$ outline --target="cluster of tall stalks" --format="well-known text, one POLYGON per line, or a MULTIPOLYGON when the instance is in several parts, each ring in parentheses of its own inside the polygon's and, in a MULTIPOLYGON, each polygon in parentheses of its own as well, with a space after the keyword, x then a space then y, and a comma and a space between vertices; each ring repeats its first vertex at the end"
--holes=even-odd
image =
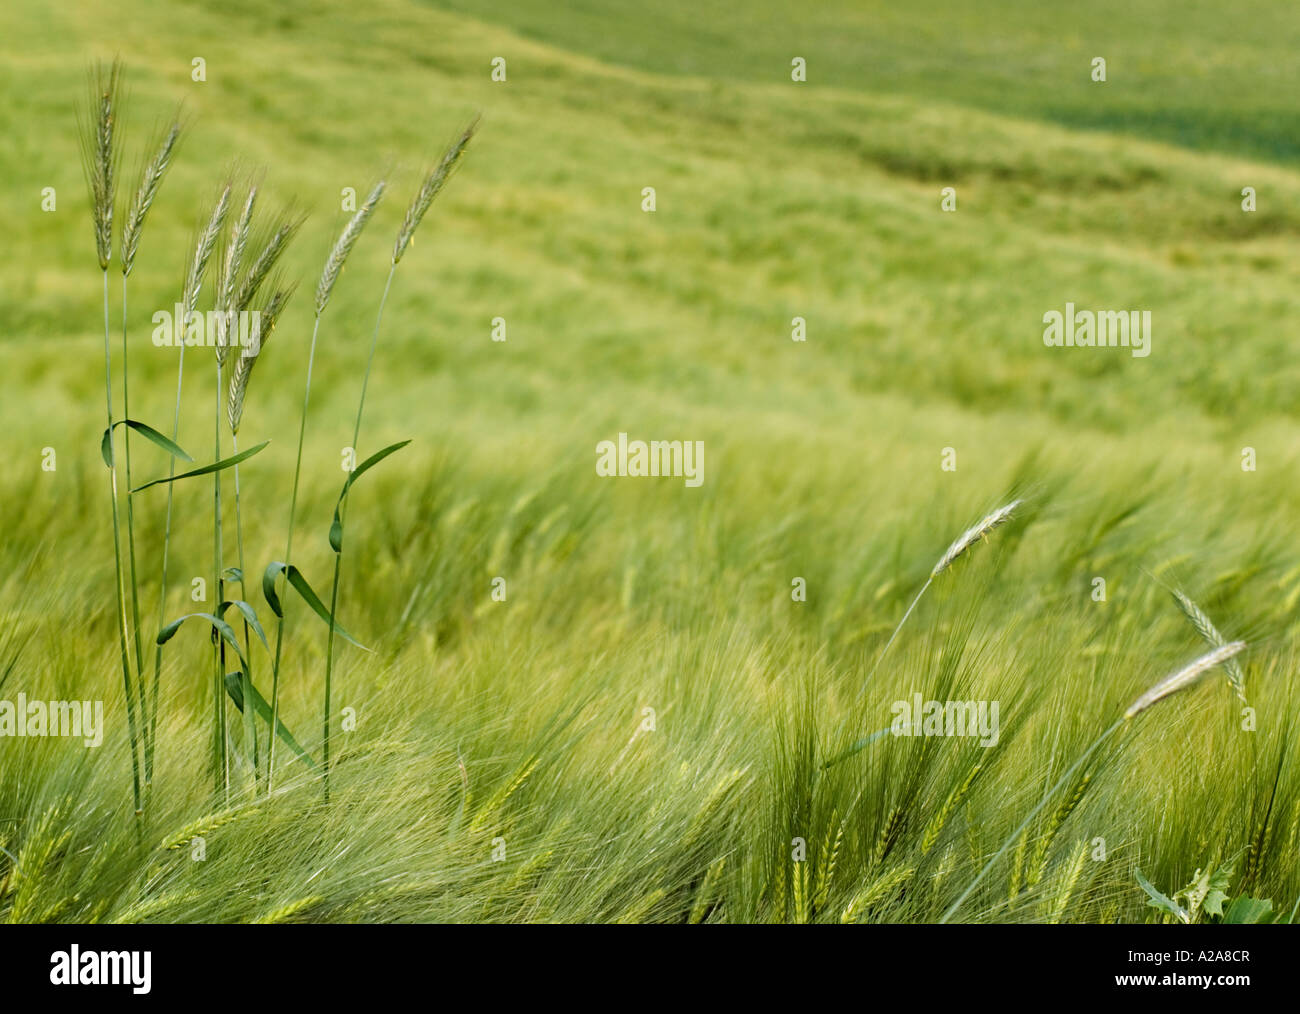
POLYGON ((121 220, 118 260, 121 268, 121 359, 115 376, 110 322, 109 271, 113 261, 121 149, 122 68, 116 62, 91 68, 88 100, 79 113, 83 165, 89 192, 95 250, 103 282, 106 424, 100 450, 108 470, 116 591, 115 621, 130 742, 135 812, 142 815, 152 790, 157 754, 158 715, 165 646, 188 620, 197 620, 210 631, 210 762, 214 791, 228 800, 233 789, 271 792, 275 779, 277 739, 320 775, 328 799, 332 684, 336 674, 335 634, 358 645, 337 623, 346 506, 351 486, 362 474, 410 441, 391 444, 355 465, 366 396, 386 303, 396 269, 428 209, 462 159, 478 123, 468 125, 425 176, 397 233, 364 367, 350 453, 354 462, 340 493, 328 535, 336 556, 328 608, 293 561, 293 542, 316 349, 323 315, 349 256, 384 195, 386 184, 380 180, 347 222, 329 252, 314 292, 314 314, 283 555, 262 571, 262 594, 276 619, 274 650, 248 592, 239 467, 267 447, 267 439, 240 450, 240 434, 254 369, 279 324, 298 283, 284 276, 281 264, 305 217, 291 208, 274 211, 259 221, 261 185, 256 179, 224 181, 198 225, 185 264, 177 329, 186 333, 206 291, 208 313, 197 317, 215 323, 212 346, 213 449, 210 463, 178 472, 177 463, 195 460, 178 443, 185 392, 186 341, 178 341, 175 405, 169 436, 131 415, 128 286, 150 210, 170 168, 185 129, 178 113, 142 157, 139 177, 121 220), (326 624, 326 661, 322 678, 322 756, 317 763, 280 720, 281 679, 289 588, 326 624), (204 476, 212 478, 212 560, 207 593, 216 608, 165 620, 172 539, 176 526, 175 483, 204 476), (135 498, 154 486, 166 486, 166 506, 158 556, 158 606, 150 675, 140 603, 149 533, 138 531, 135 498), (140 483, 132 462, 132 436, 146 439, 166 454, 166 475, 140 483), (257 688, 258 643, 270 664, 270 701, 257 688), (240 737, 233 736, 230 706, 239 714, 240 737), (227 524, 233 507, 233 565, 227 524), (115 380, 121 389, 121 413, 117 413, 115 380))

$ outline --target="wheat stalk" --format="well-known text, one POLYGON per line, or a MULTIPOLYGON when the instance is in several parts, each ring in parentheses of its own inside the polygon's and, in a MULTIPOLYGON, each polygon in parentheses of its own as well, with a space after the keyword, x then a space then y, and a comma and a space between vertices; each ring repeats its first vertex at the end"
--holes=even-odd
MULTIPOLYGON (((293 532, 301 473, 302 459, 315 353, 321 318, 337 281, 353 248, 383 194, 385 183, 381 180, 346 225, 330 252, 316 290, 314 319, 308 359, 299 437, 289 510, 289 518, 284 559, 286 566, 292 562, 293 532)), ((279 725, 279 678, 285 619, 284 606, 277 615, 276 645, 273 662, 271 709, 271 735, 268 747, 266 790, 268 794, 272 791, 276 741, 274 731, 279 725)))
MULTIPOLYGON (((240 215, 233 226, 221 262, 215 301, 217 313, 215 342, 214 461, 221 461, 221 428, 223 401, 223 368, 227 357, 229 328, 238 309, 236 281, 251 229, 251 224, 258 191, 255 184, 250 183, 240 215)), ((229 794, 229 764, 226 731, 225 682, 225 642, 220 638, 213 638, 213 734, 212 755, 216 788, 227 799, 229 794)), ((213 582, 217 602, 225 602, 223 551, 222 475, 219 470, 213 472, 214 488, 213 513, 213 582)))
POLYGON ((120 101, 121 67, 117 60, 106 70, 102 64, 94 66, 90 79, 90 96, 86 107, 79 115, 79 133, 83 166, 89 193, 98 264, 102 274, 106 405, 109 457, 111 505, 115 566, 115 586, 120 654, 131 744, 134 804, 137 815, 142 813, 139 743, 128 646, 127 617, 121 546, 116 454, 113 433, 115 426, 113 406, 107 267, 111 258, 113 213, 118 152, 115 140, 120 101))
MULTIPOLYGON (((183 332, 187 316, 195 309, 209 261, 219 239, 230 204, 232 183, 226 182, 205 225, 196 235, 193 253, 187 267, 182 293, 182 316, 178 326, 183 332)), ((157 644, 155 653, 153 694, 146 741, 146 785, 151 784, 156 746, 157 711, 163 647, 157 644)), ((160 630, 164 622, 169 554, 174 495, 174 485, 169 481, 168 488, 159 596, 158 626, 160 630)), ((178 438, 183 378, 185 345, 182 339, 178 356, 178 371, 172 435, 173 442, 178 438)), ((175 457, 169 458, 169 479, 175 475, 175 457)))
MULTIPOLYGON (((358 453, 360 431, 370 375, 384 311, 396 268, 424 215, 460 161, 478 125, 476 117, 446 151, 440 161, 427 176, 406 214, 394 246, 394 253, 377 312, 362 382, 351 447, 354 455, 358 453)), ((345 486, 338 505, 338 542, 335 551, 329 611, 329 629, 327 633, 325 679, 322 707, 322 778, 324 799, 329 800, 330 748, 330 723, 333 665, 333 649, 343 553, 343 537, 348 501, 348 486, 345 486)))
POLYGON ((1044 914, 1048 923, 1059 924, 1062 918, 1084 869, 1088 851, 1088 844, 1086 840, 1080 840, 1075 847, 1071 859, 1050 903, 1044 904, 1044 914))
MULTIPOLYGON (((239 357, 232 372, 227 409, 232 438, 232 453, 238 454, 238 433, 251 372, 275 329, 279 317, 296 286, 282 287, 277 280, 272 286, 273 295, 258 316, 251 347, 239 357)), ((249 623, 246 616, 243 622, 245 653, 245 663, 241 668, 241 683, 244 702, 243 717, 245 745, 251 757, 254 778, 253 787, 255 794, 259 759, 254 709, 251 704, 253 690, 249 623)), ((247 601, 244 555, 242 533, 242 518, 239 465, 237 460, 233 466, 237 561, 241 599, 247 601)), ((269 731, 270 741, 274 742, 277 726, 272 722, 269 731)))
POLYGON ((188 266, 183 287, 182 301, 183 311, 187 315, 195 309, 207 267, 218 240, 228 212, 232 190, 232 183, 225 183, 206 225, 200 232, 195 241, 193 255, 188 266))
MULTIPOLYGON (((178 118, 163 136, 153 155, 143 163, 139 181, 125 218, 121 244, 122 280, 122 361, 123 419, 131 420, 129 373, 128 309, 128 279, 133 267, 145 221, 168 169, 181 132, 178 118)), ((124 469, 126 484, 126 518, 132 631, 136 669, 136 687, 139 700, 146 774, 145 779, 146 793, 149 787, 152 748, 148 718, 150 708, 146 692, 139 601, 139 588, 135 534, 131 447, 131 429, 128 425, 123 431, 124 469)))
POLYGON ((915 867, 898 867, 882 875, 857 895, 843 911, 840 921, 845 924, 854 923, 864 911, 877 902, 885 899, 915 874, 915 867))

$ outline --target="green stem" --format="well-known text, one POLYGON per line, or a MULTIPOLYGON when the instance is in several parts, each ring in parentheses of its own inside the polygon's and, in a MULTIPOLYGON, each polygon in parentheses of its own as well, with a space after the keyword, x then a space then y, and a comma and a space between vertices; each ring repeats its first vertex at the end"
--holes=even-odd
POLYGON ((894 629, 889 639, 881 652, 863 684, 862 693, 865 693, 866 687, 874 675, 883 659, 896 639, 901 629, 916 607, 925 592, 930 586, 933 580, 933 573, 923 585, 894 629))
MULTIPOLYGON (((333 574, 329 615, 331 619, 327 640, 327 653, 323 717, 323 766, 324 796, 327 803, 329 798, 330 746, 330 709, 332 681, 334 632, 337 621, 337 605, 343 547, 343 529, 348 498, 346 487, 339 508, 340 532, 333 574)), ((384 311, 396 266, 395 260, 390 267, 373 330, 359 402, 352 445, 352 461, 355 468, 360 430, 367 388, 377 344, 377 340, 384 311)))
MULTIPOLYGON (((245 662, 241 681, 244 704, 243 717, 245 748, 251 759, 253 771, 253 790, 256 794, 259 763, 254 710, 252 703, 251 647, 249 626, 246 617, 243 623, 245 651, 245 662)), ((239 572, 240 598, 247 602, 242 537, 242 520, 240 506, 240 488, 238 463, 234 467, 237 560, 237 565, 239 572)), ((238 455, 237 436, 232 430, 232 453, 238 455)))
MULTIPOLYGON (((292 564, 292 544, 297 501, 314 360, 320 317, 318 312, 314 321, 307 367, 307 372, 290 506, 286 546, 283 562, 287 565, 292 564)), ((266 789, 268 796, 272 789, 276 738, 275 731, 278 727, 279 715, 279 681, 282 646, 288 600, 287 594, 281 594, 281 612, 277 619, 276 643, 273 666, 270 735, 268 746, 266 789)))
POLYGON ((112 501, 112 520, 114 541, 118 631, 131 746, 134 806, 137 817, 142 814, 139 744, 131 679, 121 547, 116 462, 113 434, 114 421, 112 399, 108 280, 107 270, 103 269, 103 296, 105 351, 105 371, 107 418, 109 430, 110 486, 112 501))
MULTIPOLYGON (((156 752, 156 731, 160 686, 160 677, 163 649, 161 645, 156 645, 154 665, 154 680, 149 723, 149 748, 146 760, 146 784, 151 786, 156 752)), ((167 499, 164 541, 162 556, 158 612, 158 627, 160 631, 165 621, 165 610, 174 489, 174 484, 169 482, 167 486, 167 499)), ((179 421, 183 381, 184 345, 182 340, 179 357, 172 439, 175 443, 179 435, 179 421)), ((169 456, 169 478, 174 477, 176 461, 174 456, 169 456)))
MULTIPOLYGON (((229 801, 229 769, 226 726, 226 710, 224 703, 225 644, 223 639, 214 634, 214 733, 217 738, 214 752, 216 788, 229 801)), ((220 470, 214 473, 214 579, 216 587, 215 601, 218 605, 225 600, 222 567, 223 558, 221 481, 220 470)), ((214 439, 214 460, 221 460, 221 443, 220 434, 223 385, 222 380, 222 363, 217 362, 214 439)))
MULTIPOLYGON (((130 442, 130 426, 124 426, 124 467, 126 483, 126 511, 133 642, 137 679, 136 684, 140 713, 146 772, 150 769, 148 759, 151 754, 150 732, 145 717, 148 713, 141 639, 134 523, 130 442)), ((129 396, 128 310, 127 305, 128 275, 122 275, 122 348, 123 354, 122 375, 124 395, 123 419, 130 419, 129 396)), ((147 796, 148 778, 146 774, 145 787, 147 796)))
POLYGON ((1061 777, 1044 796, 1006 840, 957 900, 948 908, 938 922, 946 923, 973 891, 978 884, 1048 802, 1072 777, 1104 742, 1128 720, 1122 716, 1102 733, 1061 777))

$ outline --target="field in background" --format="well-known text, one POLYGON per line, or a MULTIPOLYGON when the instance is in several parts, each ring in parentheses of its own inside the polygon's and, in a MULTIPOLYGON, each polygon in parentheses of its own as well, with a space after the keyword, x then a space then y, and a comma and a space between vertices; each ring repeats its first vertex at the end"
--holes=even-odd
MULTIPOLYGON (((5 242, 1 246, 0 697, 105 698, 110 736, 98 752, 58 741, 0 742, 0 918, 41 919, 935 920, 1072 760, 1145 687, 1205 649, 1168 594, 1181 585, 1228 635, 1252 642, 1244 664, 1259 731, 1247 735, 1222 674, 1152 711, 1100 756, 1072 811, 1047 814, 962 909, 967 919, 1077 921, 1154 919, 1133 870, 1170 893, 1207 867, 1234 864, 1233 891, 1271 899, 1284 918, 1299 895, 1300 778, 1293 767, 1300 482, 1293 327, 1300 301, 1300 138, 1289 5, 1096 5, 1080 19, 1009 1, 946 17, 893 5, 821 4, 796 26, 765 2, 742 19, 716 5, 597 5, 380 3, 321 14, 310 4, 47 6, 19 0, 0 13, 5 242), (133 416, 169 419, 175 359, 148 345, 149 313, 178 299, 190 229, 231 161, 267 166, 266 193, 312 212, 288 260, 308 290, 340 225, 339 192, 389 170, 393 188, 336 289, 317 361, 300 565, 319 586, 329 571, 327 529, 391 239, 424 164, 476 110, 484 123, 465 166, 434 208, 394 285, 360 453, 415 438, 358 489, 340 621, 378 651, 345 655, 335 699, 358 713, 357 731, 341 737, 331 807, 301 770, 278 798, 226 811, 203 768, 207 645, 183 632, 168 658, 158 793, 139 838, 131 815, 103 475, 100 294, 72 116, 88 60, 121 54, 131 71, 130 150, 183 98, 193 126, 152 214, 134 277, 133 416), (818 777, 817 758, 890 720, 890 703, 911 695, 1002 701, 1003 740, 987 751, 960 740, 885 740, 818 777), (1043 347, 1041 315, 1065 306, 1153 311, 1153 354, 1043 347), (618 435, 706 442, 705 483, 597 477, 594 445, 618 435), (1030 497, 1022 516, 935 584, 873 680, 864 677, 947 543, 1013 491, 1030 497), (1106 84, 1087 81, 1091 56, 1109 58, 1106 84), (791 56, 809 60, 809 84, 789 82, 791 56), (810 866, 789 863, 792 837, 807 839, 810 866), (957 188, 958 212, 939 211, 943 186, 957 188), (174 844, 205 836, 205 862, 174 844), (807 343, 790 341, 792 317, 807 319, 807 343), (1241 212, 1243 186, 1257 188, 1259 210, 1241 212), (489 81, 495 56, 507 58, 508 81, 489 81), (207 60, 207 82, 189 81, 194 56, 207 60), (490 341, 492 318, 506 318, 508 341, 490 341), (57 188, 57 212, 39 210, 45 186, 57 188), (1106 861, 1078 859, 1103 837, 1106 861)), ((248 554, 262 565, 280 552, 311 313, 300 294, 261 367, 240 436, 273 443, 242 475, 248 554)), ((285 719, 312 751, 325 639, 299 612, 285 677, 285 719)), ((178 493, 177 574, 206 572, 210 487, 178 493)), ((206 398, 189 401, 181 442, 205 434, 206 398)), ((143 531, 160 524, 162 497, 138 502, 143 531)), ((170 616, 188 608, 188 579, 171 590, 170 616)))

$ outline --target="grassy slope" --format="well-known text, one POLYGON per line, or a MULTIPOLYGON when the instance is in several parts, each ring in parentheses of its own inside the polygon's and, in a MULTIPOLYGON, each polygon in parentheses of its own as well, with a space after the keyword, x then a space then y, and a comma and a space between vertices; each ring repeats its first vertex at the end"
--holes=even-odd
POLYGON ((1300 117, 1290 99, 1300 85, 1292 54, 1300 40, 1300 20, 1276 0, 1250 0, 1234 5, 1230 16, 1214 0, 1095 0, 1063 10, 1031 0, 1011 0, 975 5, 959 0, 932 0, 921 9, 879 0, 828 0, 796 7, 778 0, 671 0, 647 6, 631 0, 577 0, 558 9, 544 0, 429 0, 432 5, 502 24, 528 37, 642 70, 751 82, 787 82, 793 56, 807 59, 809 85, 903 94, 930 101, 951 102, 1082 128, 1123 132, 1188 146, 1295 163, 1300 157, 1300 117), (1108 60, 1108 79, 1104 100, 1090 80, 1091 60, 1098 55, 1108 60))
MULTIPOLYGON (((0 775, 0 847, 61 857, 0 900, 23 918, 254 918, 300 900, 311 918, 681 918, 701 900, 713 919, 767 917, 791 836, 807 837, 819 870, 834 827, 846 829, 822 916, 835 918, 862 887, 907 874, 865 917, 934 918, 1081 747, 1141 688, 1200 649, 1158 582, 1182 581, 1229 633, 1261 638, 1247 665, 1262 732, 1244 738, 1221 681, 1157 711, 1102 764, 1064 830, 1045 842, 1044 875, 1013 900, 1001 869, 966 914, 970 918, 1144 918, 1132 864, 1170 890, 1252 838, 1296 693, 1290 620, 1300 593, 1300 556, 1294 548, 1296 372, 1284 325, 1296 315, 1300 179, 1290 168, 981 113, 961 104, 1157 136, 1291 159, 1260 98, 1234 115, 1217 84, 1174 88, 1151 67, 1141 89, 1108 82, 1104 100, 1020 81, 1014 101, 989 71, 940 87, 929 48, 886 44, 916 23, 872 20, 871 42, 905 67, 860 66, 834 11, 804 45, 829 87, 786 84, 780 31, 747 33, 746 49, 719 57, 727 25, 693 36, 625 29, 645 50, 608 51, 574 17, 554 49, 497 25, 385 1, 366 14, 323 16, 290 6, 267 25, 254 4, 110 17, 92 5, 6 10, 3 111, 13 242, 3 257, 5 488, 4 667, 22 649, 0 691, 107 697, 115 735, 99 755, 58 742, 6 744, 0 775), (417 439, 360 490, 343 622, 381 650, 346 658, 340 701, 362 717, 338 765, 339 803, 326 813, 309 786, 210 834, 206 864, 150 849, 205 812, 199 635, 178 639, 169 659, 162 786, 141 847, 129 828, 102 486, 97 288, 69 108, 87 56, 121 51, 133 67, 138 127, 186 97, 196 125, 147 229, 132 300, 139 313, 132 406, 156 425, 168 416, 174 361, 144 345, 148 312, 175 299, 188 228, 230 156, 269 165, 268 190, 314 210, 291 263, 311 280, 341 219, 335 200, 391 160, 397 191, 355 253, 326 320, 317 376, 302 566, 325 583, 325 530, 388 243, 422 163, 473 109, 486 117, 471 160, 432 214, 393 289, 365 445, 417 439), (888 723, 890 701, 912 692, 1003 701, 1004 744, 988 753, 942 742, 888 743, 806 790, 806 746, 888 723), (942 547, 1016 482, 1036 493, 1031 515, 937 587, 860 703, 863 674, 942 547), (706 486, 596 480, 593 447, 616 432, 706 440, 706 486), (1065 303, 1153 309, 1154 355, 1043 349, 1040 317, 1065 303), (1065 891, 1076 842, 1102 836, 1112 850, 1065 891), (936 832, 930 822, 981 758, 973 789, 936 832), (509 84, 487 82, 492 55, 509 57, 509 84), (1168 127, 1189 113, 1208 128, 1191 139, 1168 127), (658 709, 658 731, 632 739, 646 705, 658 709), (60 210, 41 214, 34 194, 56 185, 60 210), (1260 212, 1241 214, 1241 186, 1260 189, 1260 212), (791 316, 809 319, 809 343, 788 341, 791 316), (959 213, 938 212, 943 185, 958 187, 959 213), (188 83, 190 56, 208 60, 208 83, 188 83), (488 320, 507 317, 509 342, 488 342, 488 320), (1242 445, 1258 448, 1260 472, 1240 472, 1242 445), (942 447, 958 447, 958 473, 939 473, 942 447), (509 602, 489 602, 494 575, 509 578, 509 602), (793 576, 809 581, 807 604, 788 601, 793 576), (1088 599, 1092 576, 1107 577, 1109 602, 1088 599), (38 471, 43 446, 59 450, 59 471, 38 471), (495 835, 508 840, 506 865, 487 861, 495 835), (637 208, 646 185, 659 190, 655 216, 637 208)), ((301 296, 254 381, 244 433, 276 440, 243 480, 253 558, 278 554, 309 317, 301 296)), ((1295 899, 1296 775, 1287 768, 1252 893, 1295 899)), ((299 617, 287 685, 289 724, 312 742, 323 639, 299 617)), ((182 500, 178 574, 205 572, 207 493, 182 500)), ((1213 50, 1226 75, 1267 62, 1284 33, 1266 32, 1213 50)), ((202 444, 207 405, 194 398, 181 440, 202 444)), ((987 29, 943 37, 989 58, 987 29)), ((1217 35, 1205 13, 1181 27, 1190 41, 1217 35)), ((1055 27, 1027 23, 1019 48, 1055 27)))

